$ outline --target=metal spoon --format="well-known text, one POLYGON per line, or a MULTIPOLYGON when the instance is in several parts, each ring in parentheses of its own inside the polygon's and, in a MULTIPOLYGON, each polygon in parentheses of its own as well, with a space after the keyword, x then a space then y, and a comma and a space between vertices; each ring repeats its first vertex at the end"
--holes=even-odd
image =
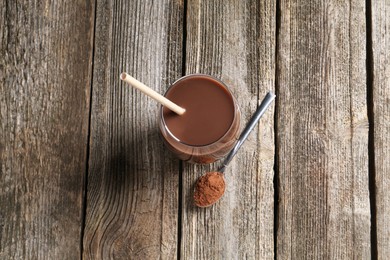
POLYGON ((238 151, 262 116, 273 101, 276 97, 273 92, 268 92, 267 94, 246 126, 240 136, 236 144, 227 156, 220 167, 217 172, 209 172, 205 174, 198 178, 195 190, 194 196, 195 204, 199 207, 208 207, 214 204, 221 198, 224 193, 225 189, 225 182, 223 174, 229 164, 238 151))

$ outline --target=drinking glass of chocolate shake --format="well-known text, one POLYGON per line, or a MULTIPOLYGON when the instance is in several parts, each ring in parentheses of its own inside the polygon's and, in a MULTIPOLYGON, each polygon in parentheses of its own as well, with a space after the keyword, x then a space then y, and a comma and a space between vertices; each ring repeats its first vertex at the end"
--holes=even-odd
POLYGON ((174 83, 169 88, 164 96, 186 110, 181 116, 161 105, 159 119, 159 128, 165 144, 173 153, 183 160, 194 163, 211 163, 225 156, 231 149, 238 138, 240 122, 240 111, 236 101, 226 85, 214 77, 202 74, 192 74, 181 78, 174 83))

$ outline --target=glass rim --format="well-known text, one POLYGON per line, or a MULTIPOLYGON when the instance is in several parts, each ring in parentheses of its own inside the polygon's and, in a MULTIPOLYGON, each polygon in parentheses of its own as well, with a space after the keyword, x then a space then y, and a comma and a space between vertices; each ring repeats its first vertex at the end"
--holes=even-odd
POLYGON ((233 103, 233 119, 229 127, 226 131, 221 137, 214 141, 208 144, 204 145, 194 145, 186 143, 178 139, 169 129, 164 119, 163 112, 163 105, 160 105, 160 117, 162 121, 163 125, 164 128, 171 137, 176 141, 182 145, 193 148, 207 148, 214 145, 224 139, 234 126, 234 121, 236 120, 237 116, 237 112, 239 109, 238 105, 232 93, 225 83, 213 76, 207 74, 197 73, 192 73, 194 74, 189 74, 181 77, 172 83, 164 93, 164 98, 166 95, 171 89, 173 87, 179 82, 185 79, 198 76, 202 76, 216 81, 221 84, 230 96, 233 103))

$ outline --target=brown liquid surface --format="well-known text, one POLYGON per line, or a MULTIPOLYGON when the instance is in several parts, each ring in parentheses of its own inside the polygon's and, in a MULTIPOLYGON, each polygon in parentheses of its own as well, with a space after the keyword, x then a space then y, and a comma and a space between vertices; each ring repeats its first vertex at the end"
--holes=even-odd
POLYGON ((187 110, 182 116, 178 115, 166 108, 163 109, 164 120, 169 130, 177 139, 186 144, 196 146, 202 146, 210 144, 220 139, 228 131, 232 124, 234 117, 234 104, 231 95, 217 80, 200 75, 183 78, 167 91, 166 97, 187 110))

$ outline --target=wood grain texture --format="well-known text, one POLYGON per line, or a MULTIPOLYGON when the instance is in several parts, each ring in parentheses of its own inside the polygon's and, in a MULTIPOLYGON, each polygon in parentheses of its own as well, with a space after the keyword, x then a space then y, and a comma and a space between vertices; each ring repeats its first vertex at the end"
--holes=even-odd
POLYGON ((389 223, 390 209, 390 180, 389 176, 390 172, 390 81, 390 2, 385 0, 380 1, 371 1, 372 5, 372 30, 373 76, 373 103, 374 125, 375 168, 376 203, 377 231, 377 243, 378 259, 385 259, 389 257, 390 253, 390 227, 389 223))
MULTIPOLYGON (((203 209, 195 207, 193 201, 193 187, 198 177, 208 170, 217 169, 219 163, 209 166, 198 166, 185 164, 183 171, 183 207, 181 255, 182 259, 274 259, 273 241, 274 195, 273 189, 274 143, 273 105, 266 113, 260 123, 243 146, 225 173, 227 189, 223 198, 212 207, 203 209)), ((240 106, 242 114, 242 126, 246 123, 266 93, 274 88, 275 66, 275 1, 188 1, 187 22, 186 74, 195 73, 206 73, 217 77, 227 84, 240 106)))
POLYGON ((280 190, 279 195, 277 242, 277 259, 370 259, 370 213, 368 183, 368 132, 366 90, 366 66, 365 1, 346 1, 313 2, 281 0, 280 5, 280 29, 278 35, 277 67, 278 109, 277 115, 278 135, 277 140, 280 190))
POLYGON ((93 17, 93 3, 89 1, 78 1, 70 5, 62 2, 42 1, 0 1, 0 181, 0 259, 76 259, 80 258, 82 211, 83 179, 86 168, 86 156, 91 72, 93 17))
POLYGON ((125 71, 162 94, 172 82, 181 76, 182 70, 183 1, 102 1, 98 0, 97 5, 93 83, 90 152, 88 183, 87 210, 83 256, 87 259, 174 259, 177 254, 177 242, 179 161, 166 151, 158 133, 157 116, 159 107, 155 101, 120 81, 119 76, 121 72, 125 71))

